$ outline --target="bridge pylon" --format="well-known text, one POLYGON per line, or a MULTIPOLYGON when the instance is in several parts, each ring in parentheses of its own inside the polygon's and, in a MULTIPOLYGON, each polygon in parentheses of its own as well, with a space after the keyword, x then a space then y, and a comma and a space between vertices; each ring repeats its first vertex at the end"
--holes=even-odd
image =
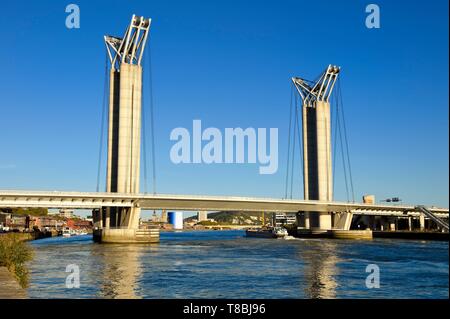
MULTIPOLYGON (((333 182, 331 148, 331 128, 330 97, 337 79, 340 72, 340 67, 329 65, 326 69, 319 77, 317 81, 313 82, 297 77, 291 79, 302 100, 303 154, 303 172, 304 200, 315 200, 331 202, 333 199, 333 182)), ((315 230, 319 232, 333 229, 331 212, 327 213, 321 212, 304 212, 299 221, 304 229, 311 230, 315 230)))
MULTIPOLYGON (((140 178, 140 172, 142 93, 142 60, 150 28, 151 19, 133 15, 123 37, 105 36, 104 39, 110 63, 109 82, 108 142, 108 149, 106 183, 106 191, 129 194, 139 194, 140 178)), ((147 232, 139 231, 139 222, 141 210, 137 205, 132 207, 106 207, 99 212, 97 219, 98 231, 95 237, 98 241, 131 242, 136 240, 137 233, 139 241, 155 241, 155 233, 148 239, 147 232)))

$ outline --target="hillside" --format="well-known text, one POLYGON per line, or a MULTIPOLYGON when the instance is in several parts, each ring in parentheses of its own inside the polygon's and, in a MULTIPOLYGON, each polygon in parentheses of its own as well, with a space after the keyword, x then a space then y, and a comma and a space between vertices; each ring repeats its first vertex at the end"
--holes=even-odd
MULTIPOLYGON (((220 224, 226 224, 247 225, 261 225, 262 212, 251 212, 229 211, 222 211, 220 212, 214 212, 208 213, 208 219, 213 219, 220 224)), ((272 213, 265 213, 265 220, 266 224, 271 222, 272 217, 272 213)), ((193 219, 197 219, 197 216, 193 216, 185 219, 185 221, 192 221, 193 219)))

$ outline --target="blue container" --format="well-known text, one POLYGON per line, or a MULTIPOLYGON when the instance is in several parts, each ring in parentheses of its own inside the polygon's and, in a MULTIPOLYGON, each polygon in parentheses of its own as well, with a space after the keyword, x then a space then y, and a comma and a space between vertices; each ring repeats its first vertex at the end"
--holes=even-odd
POLYGON ((173 228, 176 229, 183 229, 183 212, 168 212, 168 223, 173 225, 173 228))
POLYGON ((168 223, 174 225, 175 221, 175 212, 168 212, 168 223))

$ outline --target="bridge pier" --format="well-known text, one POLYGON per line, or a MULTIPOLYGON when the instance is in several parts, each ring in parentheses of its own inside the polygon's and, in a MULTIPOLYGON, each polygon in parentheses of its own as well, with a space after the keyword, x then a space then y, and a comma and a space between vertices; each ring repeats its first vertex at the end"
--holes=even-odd
POLYGON ((123 243, 132 244, 141 243, 145 244, 152 243, 159 243, 159 229, 157 228, 144 229, 134 228, 103 228, 94 230, 93 235, 93 241, 100 243, 123 243))
POLYGON ((93 236, 93 240, 98 243, 155 243, 159 242, 159 228, 140 228, 139 223, 141 208, 137 207, 125 208, 108 207, 93 211, 94 227, 93 236), (107 217, 108 212, 113 211, 113 219, 107 217))

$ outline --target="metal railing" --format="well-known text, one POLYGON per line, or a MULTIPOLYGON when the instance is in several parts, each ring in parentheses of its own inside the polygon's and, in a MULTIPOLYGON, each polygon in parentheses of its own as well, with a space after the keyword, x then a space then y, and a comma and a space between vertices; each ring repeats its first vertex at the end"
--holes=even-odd
POLYGON ((449 231, 449 226, 446 222, 439 218, 433 213, 428 209, 422 205, 419 205, 414 208, 420 211, 425 215, 432 220, 437 224, 448 231, 449 231))

